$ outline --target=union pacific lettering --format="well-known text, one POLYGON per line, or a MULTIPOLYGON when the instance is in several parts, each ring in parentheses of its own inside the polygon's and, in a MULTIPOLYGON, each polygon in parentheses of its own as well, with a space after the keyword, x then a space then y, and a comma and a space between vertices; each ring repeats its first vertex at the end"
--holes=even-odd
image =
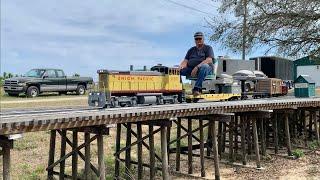
POLYGON ((154 79, 154 77, 152 76, 119 76, 118 75, 117 80, 122 81, 138 81, 136 80, 141 81, 153 81, 154 79))

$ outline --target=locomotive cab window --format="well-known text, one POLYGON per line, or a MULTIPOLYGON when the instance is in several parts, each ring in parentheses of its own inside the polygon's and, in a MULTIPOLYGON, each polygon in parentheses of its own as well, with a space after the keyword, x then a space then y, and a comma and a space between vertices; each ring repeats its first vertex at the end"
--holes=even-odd
POLYGON ((164 66, 155 66, 150 69, 153 71, 157 71, 161 73, 168 74, 169 74, 169 68, 164 66))

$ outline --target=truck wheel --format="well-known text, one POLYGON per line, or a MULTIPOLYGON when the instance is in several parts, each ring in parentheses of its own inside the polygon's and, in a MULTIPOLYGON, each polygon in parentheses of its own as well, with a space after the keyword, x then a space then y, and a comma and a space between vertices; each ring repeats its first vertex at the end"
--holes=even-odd
POLYGON ((27 90, 27 95, 28 97, 32 97, 33 98, 38 96, 39 94, 39 89, 35 86, 30 86, 27 90))
POLYGON ((76 90, 76 94, 79 95, 84 95, 86 91, 85 86, 81 85, 78 85, 78 86, 76 90))

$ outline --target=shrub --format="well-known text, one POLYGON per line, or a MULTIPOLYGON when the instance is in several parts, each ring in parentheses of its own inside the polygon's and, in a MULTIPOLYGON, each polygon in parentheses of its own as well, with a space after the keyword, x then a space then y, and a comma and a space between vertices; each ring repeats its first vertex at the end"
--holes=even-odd
POLYGON ((302 150, 298 149, 297 149, 293 151, 292 155, 296 157, 297 158, 303 157, 304 156, 304 152, 302 150))

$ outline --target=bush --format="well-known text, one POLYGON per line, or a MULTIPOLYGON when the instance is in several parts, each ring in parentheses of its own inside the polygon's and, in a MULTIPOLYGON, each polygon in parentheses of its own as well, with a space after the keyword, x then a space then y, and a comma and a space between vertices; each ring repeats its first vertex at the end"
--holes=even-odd
POLYGON ((297 158, 303 157, 304 156, 304 152, 302 150, 298 149, 297 149, 293 151, 292 155, 296 157, 297 158))
POLYGON ((309 148, 312 150, 315 150, 320 147, 320 142, 316 141, 314 141, 309 144, 309 148))

